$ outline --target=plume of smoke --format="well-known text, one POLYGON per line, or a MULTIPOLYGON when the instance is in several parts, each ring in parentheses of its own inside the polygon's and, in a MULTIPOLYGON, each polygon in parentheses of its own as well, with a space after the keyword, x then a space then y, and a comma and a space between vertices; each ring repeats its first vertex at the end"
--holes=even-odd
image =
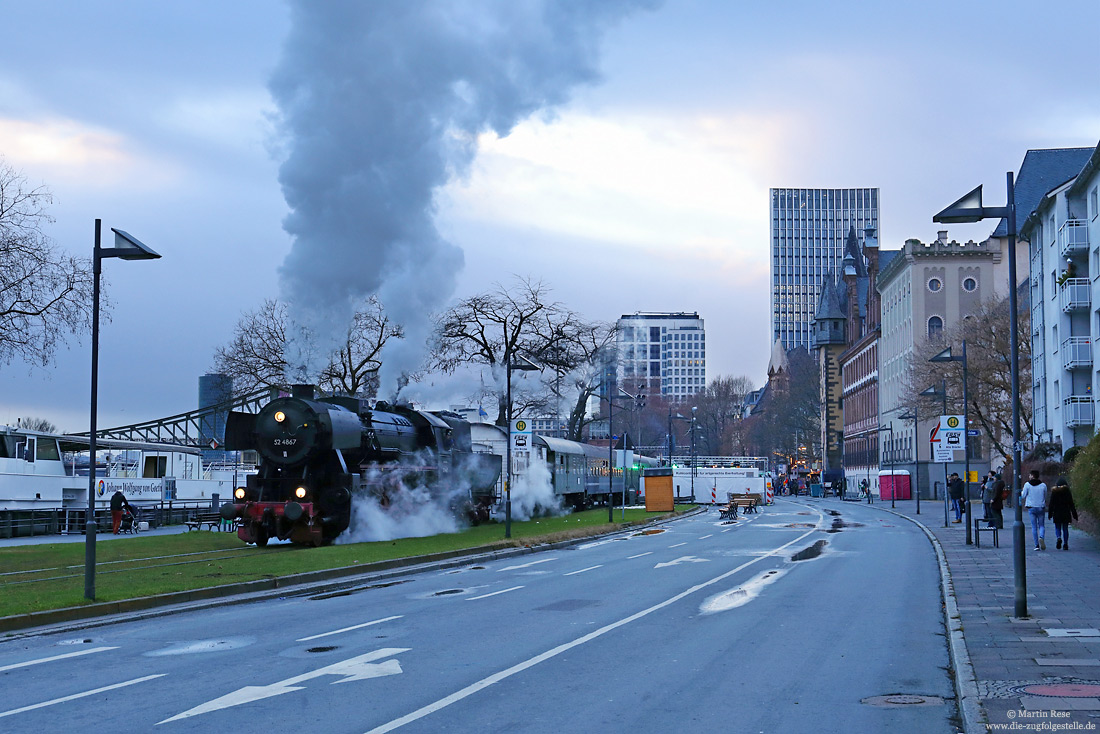
POLYGON ((559 515, 565 514, 559 498, 553 491, 549 469, 544 461, 534 460, 530 464, 526 472, 514 479, 511 493, 512 519, 519 521, 526 521, 536 516, 559 515))
POLYGON ((463 258, 461 251, 441 237, 434 222, 436 191, 454 177, 465 175, 477 151, 477 135, 490 130, 503 137, 521 120, 564 103, 574 86, 596 80, 599 41, 606 28, 635 8, 654 4, 651 0, 422 0, 385 2, 291 0, 291 30, 270 86, 279 111, 277 124, 285 157, 278 176, 290 211, 283 224, 294 243, 280 270, 281 289, 290 306, 291 324, 315 336, 317 344, 308 350, 289 344, 290 373, 316 374, 320 367, 305 362, 328 355, 365 296, 378 294, 392 318, 406 329, 406 338, 387 344, 381 377, 381 394, 390 395, 398 376, 419 368, 432 316, 451 296, 463 258))
POLYGON ((377 497, 367 494, 358 494, 353 498, 351 521, 348 531, 338 536, 336 543, 350 543, 378 541, 409 537, 422 537, 444 533, 458 532, 464 526, 456 516, 453 507, 456 501, 468 495, 468 487, 454 485, 447 487, 434 486, 430 488, 419 482, 419 475, 412 466, 394 465, 370 470, 368 474, 368 483, 387 487, 388 506, 383 507, 377 497))

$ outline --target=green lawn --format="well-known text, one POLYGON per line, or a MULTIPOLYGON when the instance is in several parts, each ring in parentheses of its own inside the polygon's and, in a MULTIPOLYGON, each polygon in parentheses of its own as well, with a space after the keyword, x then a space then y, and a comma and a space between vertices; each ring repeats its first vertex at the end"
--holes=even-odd
MULTIPOLYGON (((234 534, 203 531, 175 535, 128 538, 97 543, 96 602, 114 601, 363 564, 381 561, 504 543, 504 525, 495 523, 469 528, 459 533, 367 543, 339 544, 321 548, 274 546, 262 549, 245 545, 234 534)), ((0 616, 84 605, 84 543, 59 543, 0 548, 0 616)), ((520 546, 599 534, 622 527, 622 510, 614 510, 615 523, 608 524, 606 507, 560 517, 540 518, 525 522, 513 522, 511 545, 520 546)), ((658 517, 641 509, 627 509, 624 522, 628 524, 658 517)), ((676 512, 685 512, 694 506, 681 506, 676 512)))

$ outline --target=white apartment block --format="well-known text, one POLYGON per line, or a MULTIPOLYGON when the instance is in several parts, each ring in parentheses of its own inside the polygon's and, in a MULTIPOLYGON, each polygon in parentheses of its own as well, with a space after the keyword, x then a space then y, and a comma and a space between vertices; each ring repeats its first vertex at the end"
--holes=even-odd
POLYGON ((1026 243, 1030 259, 1033 424, 1035 440, 1059 443, 1063 450, 1086 443, 1096 430, 1095 396, 1100 387, 1100 278, 1100 201, 1100 148, 1096 149, 1072 178, 1059 182, 1047 191, 1028 218, 1019 222, 1020 236, 1026 243))
POLYGON ((639 313, 622 315, 618 320, 617 349, 620 381, 627 391, 639 390, 651 395, 659 394, 667 400, 683 401, 703 390, 706 384, 706 349, 704 320, 695 312, 639 313))

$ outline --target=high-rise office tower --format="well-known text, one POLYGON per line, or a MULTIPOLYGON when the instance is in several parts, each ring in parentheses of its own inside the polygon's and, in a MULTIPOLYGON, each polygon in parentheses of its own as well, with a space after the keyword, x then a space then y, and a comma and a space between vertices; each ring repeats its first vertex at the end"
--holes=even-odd
POLYGON ((680 402, 703 390, 706 384, 706 349, 704 321, 696 312, 649 313, 639 312, 634 314, 624 314, 619 318, 616 347, 619 372, 628 390, 640 390, 651 395, 660 394, 668 400, 680 402))
POLYGON ((771 306, 773 337, 781 339, 784 349, 800 346, 812 347, 811 326, 818 305, 821 286, 827 271, 839 272, 847 235, 853 228, 861 244, 866 229, 871 228, 882 239, 879 229, 879 193, 878 188, 824 189, 771 188, 770 193, 771 253, 771 306))

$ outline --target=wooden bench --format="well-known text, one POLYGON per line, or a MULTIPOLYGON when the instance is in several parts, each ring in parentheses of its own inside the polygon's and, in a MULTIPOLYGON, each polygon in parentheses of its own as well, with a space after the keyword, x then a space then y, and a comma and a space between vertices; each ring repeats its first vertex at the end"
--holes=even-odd
POLYGON ((184 521, 185 526, 187 527, 188 531, 200 529, 205 526, 211 531, 220 530, 224 520, 218 512, 205 512, 195 515, 189 519, 184 521))
POLYGON ((975 547, 980 547, 980 538, 982 532, 992 532, 993 542, 993 547, 999 548, 999 528, 989 524, 989 521, 981 518, 973 517, 974 527, 974 543, 975 547))
POLYGON ((739 508, 743 508, 745 514, 753 513, 757 513, 757 500, 753 497, 733 497, 731 501, 732 505, 739 508))
POLYGON ((718 506, 720 514, 720 520, 737 520, 738 504, 732 502, 725 505, 718 506))

